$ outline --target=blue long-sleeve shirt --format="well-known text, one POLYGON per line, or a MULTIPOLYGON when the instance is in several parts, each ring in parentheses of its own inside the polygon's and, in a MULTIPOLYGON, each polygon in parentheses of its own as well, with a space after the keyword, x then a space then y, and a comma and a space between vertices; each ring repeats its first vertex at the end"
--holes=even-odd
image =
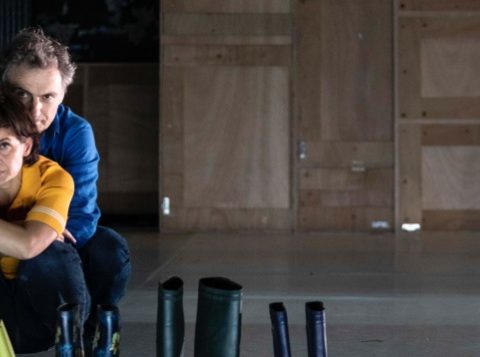
POLYGON ((73 234, 77 241, 76 247, 80 248, 94 235, 100 215, 100 211, 97 202, 97 188, 99 156, 96 146, 92 127, 86 120, 73 112, 66 106, 60 105, 52 123, 46 131, 42 134, 40 142, 40 153, 57 162, 74 178, 75 190, 68 214, 67 229, 73 234))

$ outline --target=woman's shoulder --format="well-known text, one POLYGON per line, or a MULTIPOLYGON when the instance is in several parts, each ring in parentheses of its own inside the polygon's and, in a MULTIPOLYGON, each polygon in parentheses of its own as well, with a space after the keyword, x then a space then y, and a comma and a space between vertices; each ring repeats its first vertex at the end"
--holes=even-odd
POLYGON ((40 175, 40 181, 43 183, 47 182, 63 186, 67 185, 73 187, 73 179, 69 173, 64 169, 56 162, 46 157, 39 155, 38 159, 35 163, 30 166, 30 170, 35 172, 31 173, 40 175))

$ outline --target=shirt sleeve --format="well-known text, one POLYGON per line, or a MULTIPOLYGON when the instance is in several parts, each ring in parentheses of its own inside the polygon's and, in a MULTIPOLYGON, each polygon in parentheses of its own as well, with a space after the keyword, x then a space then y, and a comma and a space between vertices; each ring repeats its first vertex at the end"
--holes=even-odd
POLYGON ((64 170, 60 166, 55 164, 49 167, 42 176, 42 181, 36 198, 35 205, 31 208, 24 221, 39 221, 46 224, 55 230, 59 236, 62 234, 65 228, 67 219, 69 206, 74 192, 74 183, 72 177, 64 170))
POLYGON ((65 137, 63 155, 61 162, 62 167, 72 175, 75 186, 75 190, 69 211, 69 218, 67 224, 67 229, 73 234, 77 241, 77 247, 83 246, 95 233, 100 213, 97 203, 97 191, 98 169, 99 157, 95 142, 93 131, 89 123, 85 122, 79 127, 69 131, 65 137))

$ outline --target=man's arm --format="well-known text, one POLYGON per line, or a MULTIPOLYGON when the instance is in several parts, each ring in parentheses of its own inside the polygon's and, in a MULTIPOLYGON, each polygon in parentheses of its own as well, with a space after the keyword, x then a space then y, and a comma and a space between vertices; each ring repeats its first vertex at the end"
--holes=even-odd
POLYGON ((86 121, 78 130, 72 131, 65 137, 64 148, 64 156, 60 162, 63 168, 70 173, 74 180, 75 186, 75 190, 69 211, 69 216, 66 229, 73 235, 77 242, 77 247, 81 247, 92 237, 96 230, 97 224, 100 214, 97 204, 97 191, 98 169, 99 156, 96 147, 92 128, 86 121))

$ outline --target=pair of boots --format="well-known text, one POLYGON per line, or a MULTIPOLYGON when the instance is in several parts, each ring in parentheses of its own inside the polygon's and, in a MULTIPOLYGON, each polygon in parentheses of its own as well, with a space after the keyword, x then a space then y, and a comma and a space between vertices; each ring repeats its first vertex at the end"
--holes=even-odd
MULTIPOLYGON (((239 357, 241 325, 241 308, 242 286, 226 278, 220 277, 207 277, 199 280, 197 311, 195 331, 194 352, 194 357, 239 357)), ((178 277, 173 277, 158 286, 158 295, 156 353, 157 357, 180 357, 183 349, 185 323, 183 309, 183 281, 178 277)))
MULTIPOLYGON (((306 325, 308 352, 308 357, 327 357, 327 351, 324 304, 319 301, 312 301, 305 304, 306 318, 306 325)), ((274 352, 275 357, 291 357, 289 337, 287 312, 282 302, 276 302, 269 305, 269 311, 271 320, 273 340, 274 352)))
POLYGON ((91 351, 89 350, 85 351, 83 341, 83 327, 81 322, 79 306, 75 304, 66 303, 61 305, 57 308, 57 325, 55 357, 91 357, 119 357, 119 352, 120 332, 119 311, 117 306, 108 304, 98 305, 97 310, 97 323, 95 337, 91 351))

